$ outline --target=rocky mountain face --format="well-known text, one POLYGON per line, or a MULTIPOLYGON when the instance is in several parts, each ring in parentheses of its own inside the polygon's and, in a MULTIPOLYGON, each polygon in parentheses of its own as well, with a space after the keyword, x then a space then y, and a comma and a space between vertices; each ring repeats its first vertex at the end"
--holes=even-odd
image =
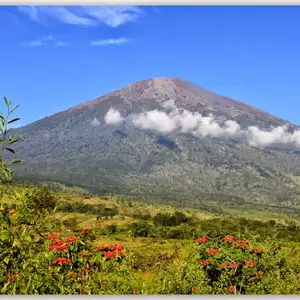
POLYGON ((106 192, 119 193, 181 203, 203 203, 203 201, 221 201, 225 203, 263 203, 273 205, 296 206, 299 198, 299 188, 298 177, 300 169, 300 157, 296 147, 278 147, 281 142, 288 144, 297 140, 297 135, 287 136, 297 130, 296 126, 248 105, 216 94, 191 83, 180 79, 159 78, 136 82, 119 90, 37 121, 19 129, 26 139, 17 146, 18 155, 26 161, 17 167, 16 171, 19 178, 49 180, 86 187, 95 192, 106 192), (274 130, 274 135, 266 134, 266 130, 274 130))

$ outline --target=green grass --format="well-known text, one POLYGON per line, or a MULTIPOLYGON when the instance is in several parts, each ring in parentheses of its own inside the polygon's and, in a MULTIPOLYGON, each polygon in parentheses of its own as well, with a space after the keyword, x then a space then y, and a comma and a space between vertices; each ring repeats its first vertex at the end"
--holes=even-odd
MULTIPOLYGON (((4 201, 10 207, 16 204, 17 214, 11 217, 10 225, 5 224, 6 218, 2 219, 0 235, 2 253, 8 250, 12 253, 8 261, 0 263, 1 269, 0 278, 3 294, 23 293, 28 294, 203 294, 230 294, 234 286, 236 294, 300 294, 299 276, 300 272, 300 227, 297 227, 297 220, 285 220, 288 216, 275 211, 257 210, 253 207, 227 207, 221 215, 213 214, 201 209, 185 208, 148 204, 135 200, 118 197, 107 197, 89 196, 76 193, 58 192, 57 197, 57 209, 54 213, 42 212, 38 206, 28 213, 21 201, 17 204, 9 194, 4 194, 4 201), (48 251, 49 242, 37 243, 40 238, 36 231, 38 226, 44 232, 61 232, 65 237, 78 236, 83 243, 64 252, 48 251), (127 256, 118 261, 106 260, 94 254, 86 259, 81 257, 81 253, 91 253, 95 246, 118 245, 126 249, 127 256), (66 203, 80 210, 86 206, 73 206, 76 203, 88 204, 89 210, 100 206, 108 208, 117 208, 117 215, 97 220, 97 214, 90 213, 58 211, 66 203), (228 234, 249 241, 249 248, 245 253, 222 242, 223 237, 228 234), (255 265, 251 270, 240 266, 239 273, 235 273, 229 268, 220 273, 219 265, 229 260, 236 261, 242 260, 244 265, 253 260, 255 265), (162 219, 157 219, 159 215, 171 217, 174 213, 180 211, 188 218, 177 225, 162 225, 162 219), (56 257, 64 257, 71 260, 72 265, 55 266, 56 257), (195 245, 195 237, 209 235, 209 243, 205 245, 195 245), (253 256, 251 249, 255 247, 264 249, 265 253, 262 258, 253 256), (36 225, 22 225, 21 220, 29 220, 42 213, 36 220, 36 225), (208 256, 206 251, 211 248, 219 249, 220 257, 208 256), (92 228, 90 237, 82 236, 81 232, 87 227, 92 228), (280 250, 273 255, 272 243, 281 243, 280 250), (71 280, 67 279, 72 273, 81 275, 82 279, 71 280), (13 239, 8 241, 5 232, 9 232, 13 239), (206 259, 211 260, 208 266, 201 264, 206 259), (27 267, 23 270, 21 261, 27 261, 27 267), (263 273, 263 278, 256 278, 256 273, 263 273), (212 279, 215 284, 209 284, 212 279), (150 215, 144 220, 145 215, 150 215)), ((18 187, 18 192, 22 194, 22 188, 18 187)), ((44 199, 37 199, 41 204, 44 199)))

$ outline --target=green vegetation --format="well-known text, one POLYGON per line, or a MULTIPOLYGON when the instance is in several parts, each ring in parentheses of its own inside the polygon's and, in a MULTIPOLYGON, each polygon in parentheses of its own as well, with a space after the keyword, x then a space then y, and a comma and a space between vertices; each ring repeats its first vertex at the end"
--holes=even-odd
MULTIPOLYGON (((15 184, 8 164, 18 163, 16 158, 4 160, 4 151, 14 155, 14 150, 6 144, 16 144, 18 137, 9 137, 7 128, 8 118, 0 115, 2 121, 1 130, 2 153, 0 157, 1 193, 0 220, 0 294, 141 294, 145 295, 162 294, 300 294, 300 227, 296 218, 285 218, 276 211, 261 214, 260 218, 254 218, 249 209, 247 218, 239 217, 238 208, 227 208, 227 211, 208 213, 206 209, 184 208, 156 205, 122 197, 107 196, 103 197, 90 195, 80 189, 73 190, 62 185, 55 185, 54 191, 48 184, 15 184)), ((6 101, 8 108, 10 113, 10 103, 6 101)))

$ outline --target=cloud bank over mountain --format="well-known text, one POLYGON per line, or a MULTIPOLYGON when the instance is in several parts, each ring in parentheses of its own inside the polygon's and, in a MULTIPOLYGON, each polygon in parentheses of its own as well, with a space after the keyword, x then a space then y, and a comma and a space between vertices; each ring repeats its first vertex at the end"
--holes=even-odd
POLYGON ((240 125, 234 120, 227 120, 221 124, 216 117, 211 114, 205 117, 201 113, 193 112, 177 107, 174 101, 170 100, 162 104, 164 110, 152 110, 142 113, 136 114, 132 114, 125 118, 121 116, 120 112, 111 107, 105 116, 105 124, 117 125, 124 121, 132 124, 137 128, 144 130, 151 130, 159 132, 163 134, 167 134, 172 132, 187 133, 199 138, 204 137, 226 138, 241 139, 246 140, 250 146, 255 147, 283 146, 287 147, 300 148, 300 130, 292 132, 288 132, 288 125, 285 125, 271 128, 268 130, 262 130, 256 126, 251 126, 243 130, 240 125))

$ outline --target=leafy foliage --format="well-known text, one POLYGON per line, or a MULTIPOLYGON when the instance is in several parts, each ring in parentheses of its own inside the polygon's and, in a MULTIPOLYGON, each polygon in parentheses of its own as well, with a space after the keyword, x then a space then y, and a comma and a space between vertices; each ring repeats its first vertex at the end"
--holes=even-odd
MULTIPOLYGON (((0 156, 1 187, 6 189, 14 198, 14 203, 1 203, 0 212, 0 294, 7 294, 234 294, 300 294, 300 248, 299 244, 300 230, 296 223, 282 224, 272 220, 267 222, 237 218, 214 218, 210 220, 199 220, 179 211, 172 213, 158 213, 153 217, 149 214, 134 212, 139 220, 128 224, 118 226, 111 224, 104 227, 102 233, 117 237, 120 234, 124 240, 126 235, 135 240, 147 240, 140 249, 125 246, 121 243, 98 243, 99 228, 86 227, 80 230, 75 217, 61 222, 56 219, 55 211, 71 213, 78 212, 100 216, 112 216, 119 213, 117 208, 108 208, 104 205, 95 205, 80 203, 63 204, 59 202, 58 195, 44 185, 24 187, 18 194, 12 184, 12 174, 4 160, 4 156, 0 156)), ((3 129, 1 138, 2 145, 7 143, 7 132, 3 129)), ((1 117, 3 128, 7 128, 7 124, 14 122, 1 117)), ((134 202, 128 202, 128 207, 133 208, 134 202)), ((5 103, 9 108, 11 103, 5 99, 5 103)), ((3 147, 4 151, 12 152, 3 147)))

